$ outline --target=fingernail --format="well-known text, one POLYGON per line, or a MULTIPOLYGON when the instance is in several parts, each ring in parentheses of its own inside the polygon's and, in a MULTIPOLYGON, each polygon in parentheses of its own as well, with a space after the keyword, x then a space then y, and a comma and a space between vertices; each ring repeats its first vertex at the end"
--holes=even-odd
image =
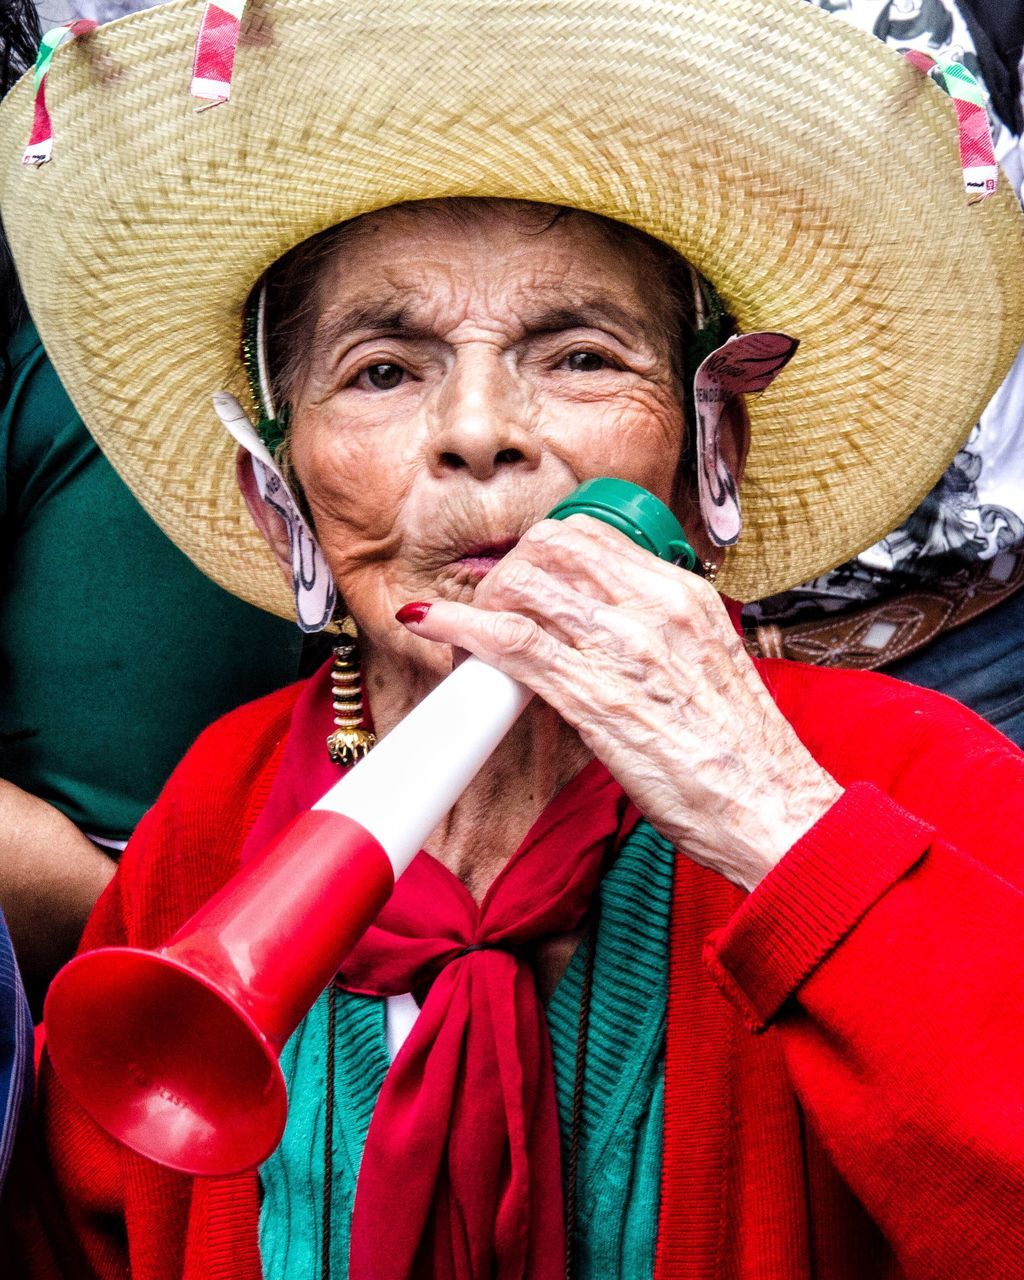
POLYGON ((421 622, 428 612, 430 605, 422 602, 410 602, 398 610, 395 616, 397 621, 406 625, 421 622))

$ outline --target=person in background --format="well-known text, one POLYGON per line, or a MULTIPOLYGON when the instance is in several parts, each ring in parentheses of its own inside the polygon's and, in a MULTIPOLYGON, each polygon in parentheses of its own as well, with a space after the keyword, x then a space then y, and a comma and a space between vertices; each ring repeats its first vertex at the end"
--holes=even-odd
POLYGON ((4 917, 0 910, 0 1190, 2 1190, 10 1163, 17 1131, 30 1110, 33 1092, 32 1045, 33 1041, 31 1014, 4 917))
MULTIPOLYGON (((1023 353, 934 489, 901 526, 855 558, 793 590, 747 605, 743 614, 751 652, 824 665, 882 669, 902 679, 949 694, 981 714, 1019 745, 1024 747, 1024 664, 1019 639, 1024 627, 1024 361, 1023 353)), ((900 51, 917 49, 940 61, 959 62, 974 75, 986 96, 995 152, 1007 180, 1020 196, 1024 156, 1020 65, 1024 40, 1023 0, 810 0, 839 20, 849 21, 900 51)))
MULTIPOLYGON (((33 1010, 38 1015, 48 982, 73 952, 94 903, 113 873, 119 852, 181 756, 204 727, 229 709, 292 681, 298 674, 301 635, 295 627, 229 595, 199 572, 157 527, 102 455, 65 392, 24 307, 5 243, 0 379, 0 899, 33 1010)), ((5 91, 36 54, 39 21, 29 0, 5 0, 1 60, 5 91)))
MULTIPOLYGON (((0 1191, 4 1185, 19 1127, 28 1114, 33 1096, 32 1021, 23 981, 2 909, 0 909, 0 1191)), ((31 56, 36 27, 29 10, 18 0, 0 0, 0 94, 10 85, 17 70, 31 56)), ((14 280, 14 270, 5 236, 0 232, 0 280, 14 280)), ((19 289, 7 289, 0 297, 0 306, 11 307, 21 298, 19 289)))

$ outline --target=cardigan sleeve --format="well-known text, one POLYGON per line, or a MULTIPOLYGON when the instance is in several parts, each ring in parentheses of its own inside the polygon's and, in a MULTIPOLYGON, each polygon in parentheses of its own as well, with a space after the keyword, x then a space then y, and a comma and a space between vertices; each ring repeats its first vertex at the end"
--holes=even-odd
POLYGON ((875 677, 853 681, 841 680, 859 699, 841 703, 802 734, 818 760, 847 788, 841 799, 792 849, 706 945, 705 959, 713 975, 754 1032, 770 1027, 780 1037, 790 1077, 805 1112, 838 1169, 884 1232, 910 1280, 1015 1280, 1024 1272, 1024 754, 980 720, 948 700, 875 677))

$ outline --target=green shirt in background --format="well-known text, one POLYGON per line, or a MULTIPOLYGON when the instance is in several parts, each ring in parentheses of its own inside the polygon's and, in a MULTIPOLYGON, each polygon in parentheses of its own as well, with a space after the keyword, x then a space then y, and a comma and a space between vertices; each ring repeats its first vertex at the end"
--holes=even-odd
POLYGON ((205 578, 147 516, 100 452, 65 393, 32 325, 23 325, 7 352, 14 374, 0 424, 0 776, 55 805, 85 832, 112 840, 125 840, 197 734, 221 713, 296 679, 301 645, 298 628, 239 601, 205 578))

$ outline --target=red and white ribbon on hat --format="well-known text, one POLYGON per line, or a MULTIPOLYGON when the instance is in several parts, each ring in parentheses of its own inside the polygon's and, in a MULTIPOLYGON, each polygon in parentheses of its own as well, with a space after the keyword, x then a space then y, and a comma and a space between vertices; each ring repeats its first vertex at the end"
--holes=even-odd
POLYGON ((232 73, 240 32, 242 14, 247 0, 208 0, 201 23, 196 43, 190 92, 192 96, 214 102, 224 102, 230 98, 232 73))
POLYGON ((47 74, 55 51, 64 40, 88 34, 99 25, 96 21, 89 19, 77 19, 49 31, 42 36, 34 70, 34 82, 36 93, 32 131, 22 159, 22 164, 38 166, 50 160, 53 146, 53 128, 46 102, 45 90, 47 74))
POLYGON ((961 164, 966 192, 980 198, 996 191, 999 171, 989 126, 985 97, 975 77, 959 62, 944 59, 940 61, 921 51, 911 49, 904 51, 905 59, 926 75, 935 70, 939 74, 954 104, 958 117, 961 164))

